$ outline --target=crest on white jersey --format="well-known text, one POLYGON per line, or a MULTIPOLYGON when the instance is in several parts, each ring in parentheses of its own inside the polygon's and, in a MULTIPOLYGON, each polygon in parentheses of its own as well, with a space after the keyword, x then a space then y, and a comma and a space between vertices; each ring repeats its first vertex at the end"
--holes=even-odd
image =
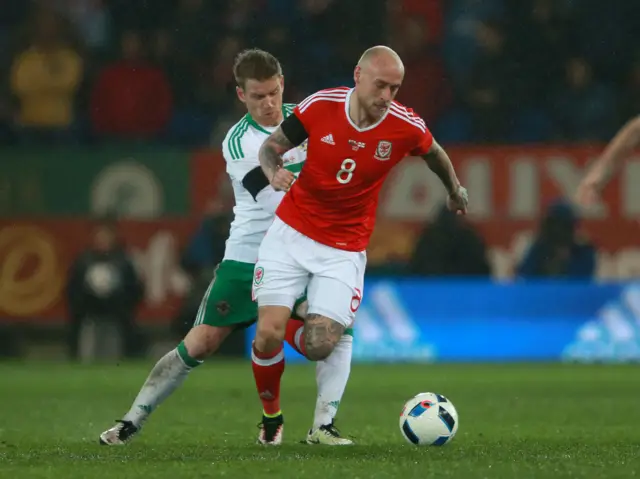
POLYGON ((392 143, 389 141, 381 140, 378 144, 376 149, 376 153, 374 156, 377 160, 384 161, 390 159, 392 148, 392 143))

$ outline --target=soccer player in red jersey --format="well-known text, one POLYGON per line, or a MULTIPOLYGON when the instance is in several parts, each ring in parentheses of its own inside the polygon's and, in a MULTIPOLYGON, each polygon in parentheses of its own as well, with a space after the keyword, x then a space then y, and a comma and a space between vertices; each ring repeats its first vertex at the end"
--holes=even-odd
POLYGON ((354 72, 355 88, 342 87, 320 91, 301 102, 294 111, 263 144, 259 153, 259 163, 274 189, 288 191, 277 210, 275 219, 261 244, 254 274, 253 293, 259 307, 259 318, 252 353, 254 375, 264 411, 258 442, 265 444, 280 444, 282 440, 283 420, 279 402, 280 381, 283 370, 282 342, 295 300, 307 291, 309 308, 304 327, 303 353, 311 360, 322 360, 329 355, 347 327, 351 327, 362 298, 367 244, 374 228, 379 191, 390 170, 406 156, 421 156, 442 181, 448 193, 448 207, 464 215, 467 209, 467 193, 458 180, 448 155, 434 140, 424 121, 411 110, 394 101, 404 76, 404 67, 398 55, 386 46, 376 46, 364 52, 354 72), (307 140, 307 160, 297 180, 283 166, 282 154, 307 140))

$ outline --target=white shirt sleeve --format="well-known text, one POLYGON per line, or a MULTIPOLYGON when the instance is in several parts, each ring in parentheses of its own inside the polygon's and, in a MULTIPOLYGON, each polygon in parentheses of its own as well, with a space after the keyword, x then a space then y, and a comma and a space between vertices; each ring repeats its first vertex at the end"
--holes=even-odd
POLYGON ((275 214, 277 208, 286 193, 282 191, 276 191, 269 185, 259 192, 256 198, 257 203, 266 211, 270 213, 275 214))
POLYGON ((241 183, 246 174, 255 168, 260 166, 258 157, 259 145, 253 145, 252 142, 241 140, 242 150, 242 156, 238 158, 230 154, 228 143, 227 141, 223 141, 223 153, 226 163, 226 171, 232 179, 241 183))
MULTIPOLYGON (((229 149, 229 143, 226 138, 223 142, 223 153, 226 163, 226 170, 231 179, 242 185, 245 176, 254 169, 260 166, 258 155, 260 145, 253 142, 240 140, 242 155, 232 155, 229 149)), ((269 185, 260 191, 256 197, 256 202, 267 212, 274 214, 285 193, 276 191, 269 185)))

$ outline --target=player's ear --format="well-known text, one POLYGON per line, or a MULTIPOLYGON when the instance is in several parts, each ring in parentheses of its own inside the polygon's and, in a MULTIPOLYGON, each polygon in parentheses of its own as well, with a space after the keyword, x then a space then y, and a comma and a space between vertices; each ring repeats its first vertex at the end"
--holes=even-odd
POLYGON ((281 91, 284 92, 285 82, 284 75, 281 75, 280 78, 280 83, 281 91))
POLYGON ((357 65, 354 70, 354 80, 355 84, 358 84, 360 80, 361 72, 361 67, 358 65, 357 65))
POLYGON ((242 103, 246 103, 246 100, 244 91, 241 87, 237 86, 236 87, 236 92, 239 99, 242 103))

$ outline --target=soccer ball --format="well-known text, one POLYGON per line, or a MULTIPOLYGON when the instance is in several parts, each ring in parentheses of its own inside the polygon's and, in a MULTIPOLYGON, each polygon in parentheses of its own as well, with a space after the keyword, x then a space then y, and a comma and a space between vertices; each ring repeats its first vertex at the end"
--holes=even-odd
POLYGON ((403 437, 410 443, 416 445, 426 445, 441 446, 448 443, 455 435, 458 429, 458 414, 453 404, 445 397, 439 394, 427 392, 419 394, 406 402, 400 416, 399 426, 403 437))

